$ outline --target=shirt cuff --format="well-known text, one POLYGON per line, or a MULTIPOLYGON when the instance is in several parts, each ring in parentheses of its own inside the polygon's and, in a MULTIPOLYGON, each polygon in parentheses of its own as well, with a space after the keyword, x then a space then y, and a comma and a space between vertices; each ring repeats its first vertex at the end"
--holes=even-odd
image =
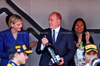
POLYGON ((41 51, 43 51, 45 46, 44 47, 42 43, 41 45, 41 51))

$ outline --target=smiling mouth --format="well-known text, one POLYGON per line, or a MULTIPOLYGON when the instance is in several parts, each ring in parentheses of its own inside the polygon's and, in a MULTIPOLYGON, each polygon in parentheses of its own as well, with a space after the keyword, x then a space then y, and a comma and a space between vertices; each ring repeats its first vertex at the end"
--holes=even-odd
POLYGON ((83 29, 77 29, 79 31, 83 29))

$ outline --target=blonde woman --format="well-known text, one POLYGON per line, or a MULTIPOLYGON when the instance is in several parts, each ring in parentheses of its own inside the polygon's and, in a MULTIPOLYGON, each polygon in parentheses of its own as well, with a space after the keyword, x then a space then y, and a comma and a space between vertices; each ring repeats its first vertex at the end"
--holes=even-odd
POLYGON ((29 35, 27 31, 21 29, 23 25, 22 18, 18 15, 14 14, 9 18, 9 22, 8 23, 10 27, 10 29, 5 30, 1 32, 0 33, 0 55, 1 61, 0 66, 7 66, 7 64, 9 60, 9 54, 8 50, 11 45, 15 43, 24 43, 29 50, 29 35))

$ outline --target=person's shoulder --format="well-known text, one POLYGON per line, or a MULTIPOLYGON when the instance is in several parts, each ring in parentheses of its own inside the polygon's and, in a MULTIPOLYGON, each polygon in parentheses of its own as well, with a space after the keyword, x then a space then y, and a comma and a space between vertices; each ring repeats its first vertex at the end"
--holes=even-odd
POLYGON ((10 29, 8 29, 1 31, 0 34, 8 34, 10 31, 10 29))
POLYGON ((61 31, 62 30, 66 32, 72 32, 69 30, 61 27, 61 31))
POLYGON ((27 34, 25 33, 30 33, 26 30, 22 30, 18 32, 24 33, 27 34))
POLYGON ((50 28, 46 28, 48 29, 41 30, 41 32, 46 32, 50 31, 50 28))
POLYGON ((23 29, 19 32, 29 32, 27 30, 23 30, 23 29))
POLYGON ((4 32, 3 33, 11 30, 9 29, 5 29, 7 30, 0 31, 0 32, 4 32))
POLYGON ((8 66, 12 66, 9 62, 7 65, 8 66))
POLYGON ((73 34, 72 31, 71 31, 67 29, 61 28, 61 32, 63 32, 63 34, 73 34))
POLYGON ((43 30, 39 33, 42 34, 49 34, 51 29, 49 28, 43 30))
POLYGON ((60 31, 61 34, 70 35, 74 34, 72 32, 72 31, 69 30, 64 28, 61 28, 60 31))
POLYGON ((29 32, 26 30, 22 30, 18 32, 18 34, 27 35, 29 35, 29 32))

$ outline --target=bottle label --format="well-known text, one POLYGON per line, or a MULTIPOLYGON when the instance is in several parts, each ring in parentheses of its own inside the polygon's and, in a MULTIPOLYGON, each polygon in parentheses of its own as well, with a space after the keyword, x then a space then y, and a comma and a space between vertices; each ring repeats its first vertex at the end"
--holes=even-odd
POLYGON ((77 49, 77 56, 79 59, 83 58, 83 54, 84 50, 81 50, 77 49))
POLYGON ((53 64, 55 63, 52 57, 51 59, 50 59, 53 64))
POLYGON ((81 50, 83 50, 83 45, 84 44, 80 43, 79 48, 81 50))
POLYGON ((57 60, 60 60, 60 56, 58 55, 56 55, 57 60))

